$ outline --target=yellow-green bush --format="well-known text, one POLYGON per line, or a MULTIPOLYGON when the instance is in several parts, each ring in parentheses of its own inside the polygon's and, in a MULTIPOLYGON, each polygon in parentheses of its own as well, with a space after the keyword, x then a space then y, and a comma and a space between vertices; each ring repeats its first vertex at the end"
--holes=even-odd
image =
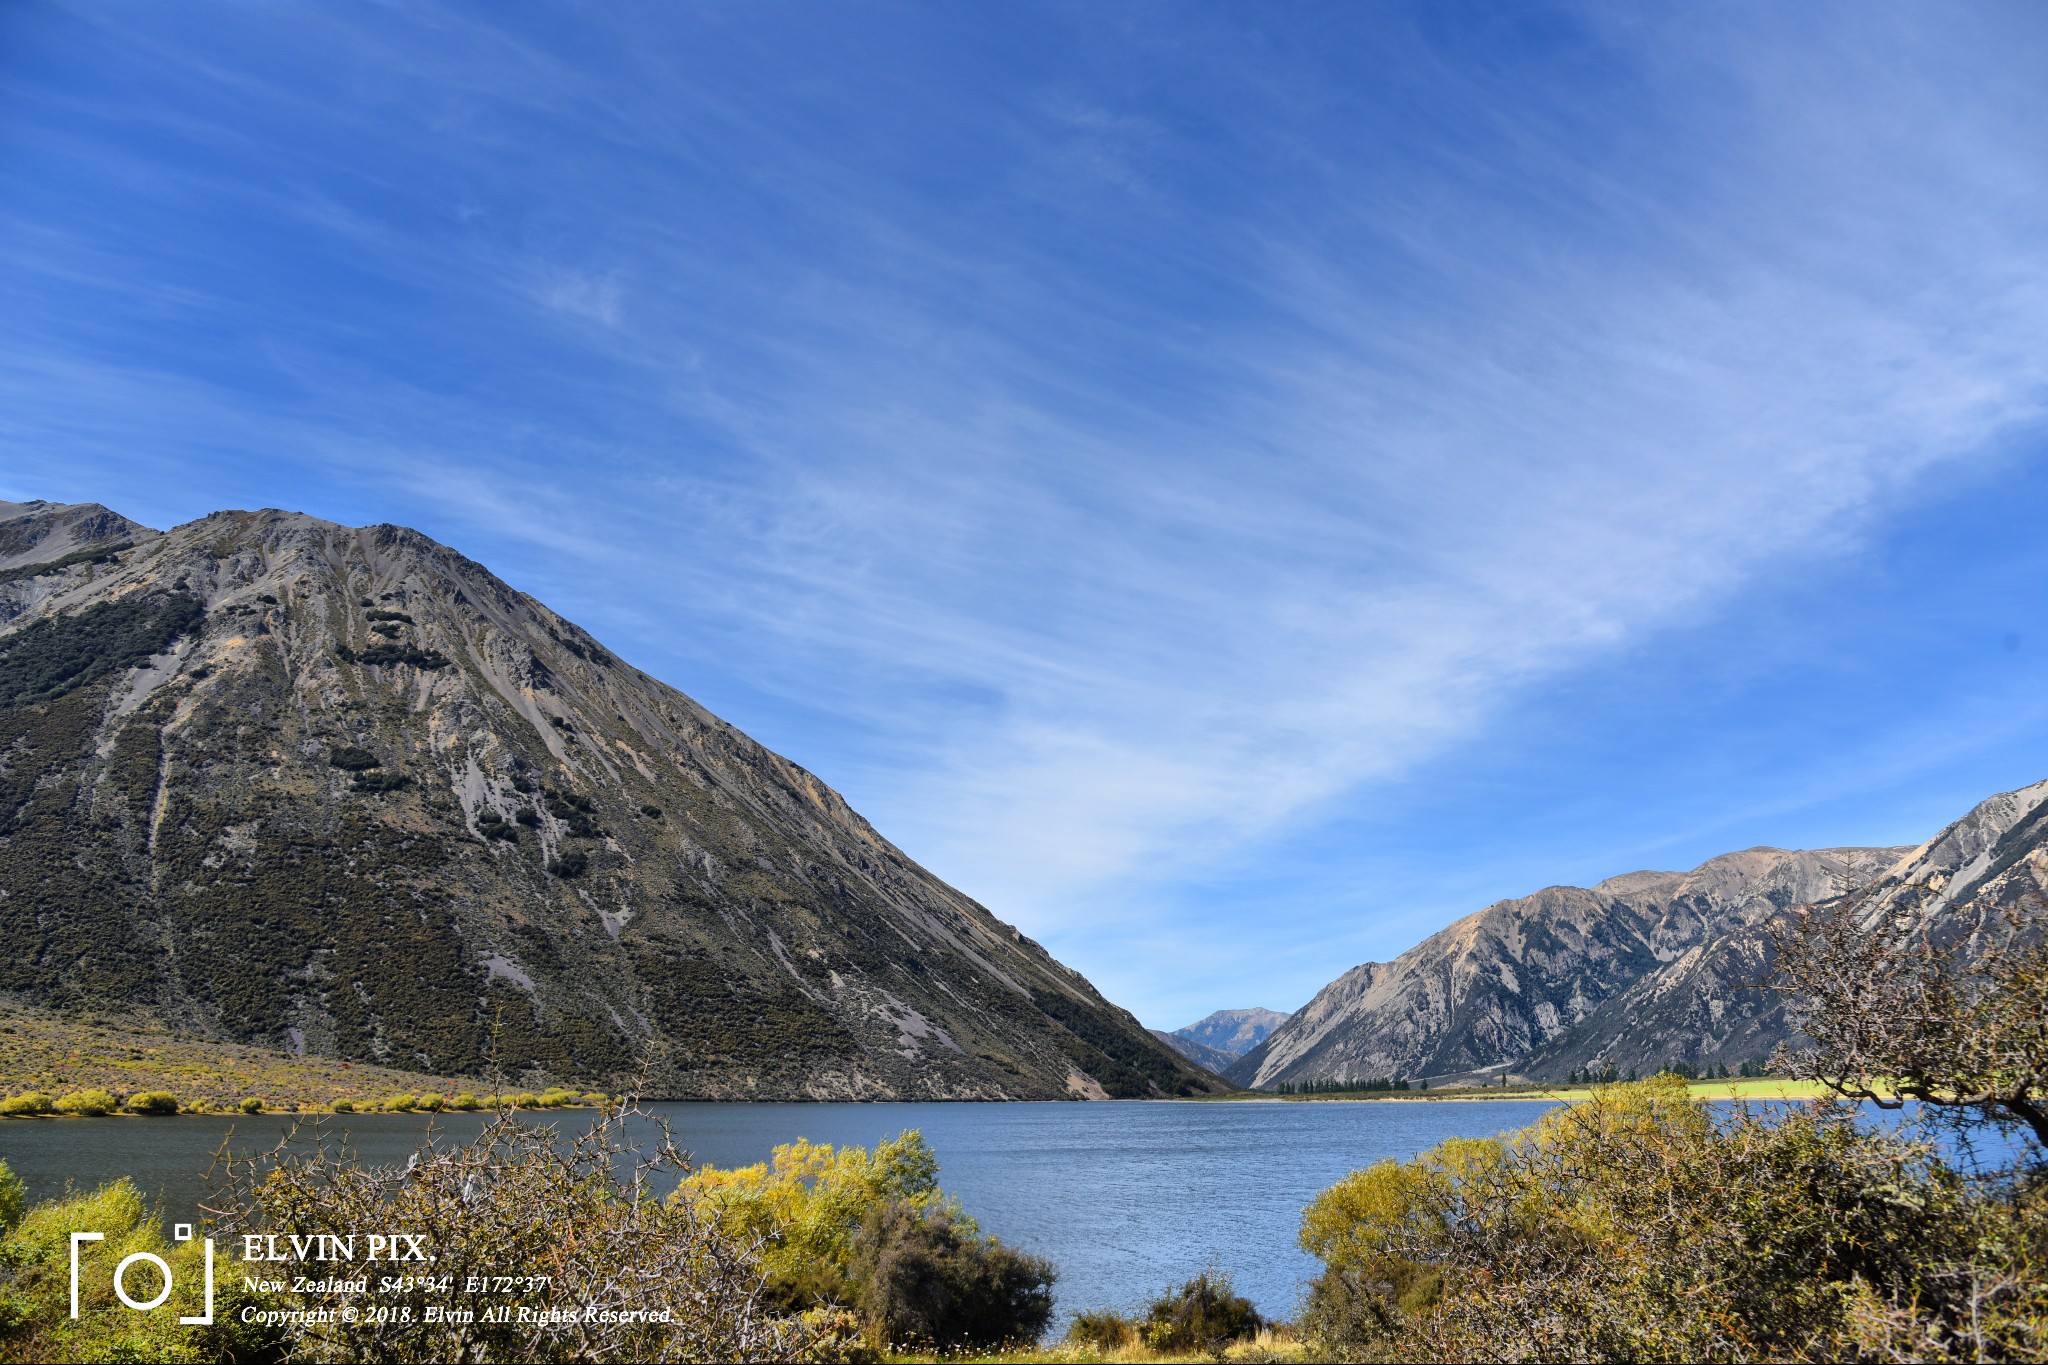
POLYGON ((155 1116, 176 1115, 180 1109, 180 1104, 175 1095, 164 1091, 143 1091, 130 1095, 124 1107, 131 1113, 155 1116))
POLYGON ((99 1116, 113 1113, 120 1106, 116 1097, 106 1090, 94 1088, 71 1092, 59 1098, 55 1103, 56 1110, 61 1113, 88 1116, 99 1116))
POLYGON ((347 1114, 355 1112, 356 1106, 351 1100, 345 1098, 333 1100, 329 1107, 331 1112, 338 1114, 347 1114))
MULTIPOLYGON (((123 1179, 95 1190, 24 1208, 19 1183, 0 1161, 0 1359, 15 1361, 274 1361, 282 1358, 285 1342, 280 1332, 241 1324, 238 1309, 251 1299, 237 1277, 216 1274, 215 1326, 184 1327, 176 1319, 200 1314, 203 1292, 203 1243, 171 1243, 131 1182, 123 1179), (138 1314, 117 1302, 111 1272, 123 1258, 139 1251, 158 1256, 171 1267, 174 1284, 170 1300, 158 1311, 138 1314), (80 1244, 79 1318, 70 1318, 70 1234, 74 1231, 99 1231, 105 1240, 80 1244)), ((154 1293, 154 1271, 136 1270, 128 1282, 131 1293, 154 1293)))
POLYGON ((464 1092, 455 1096, 449 1107, 455 1110, 467 1112, 477 1110, 480 1106, 480 1101, 474 1093, 464 1092))
POLYGON ((774 1148, 770 1161, 732 1170, 703 1165, 681 1184, 671 1200, 690 1203, 735 1237, 761 1242, 764 1270, 786 1307, 802 1307, 818 1301, 850 1302, 847 1274, 854 1236, 870 1210, 895 1201, 917 1210, 944 1203, 937 1182, 938 1161, 918 1131, 912 1129, 869 1150, 855 1146, 838 1147, 801 1140, 774 1148))
POLYGON ((422 1112, 433 1113, 441 1111, 444 1106, 444 1098, 438 1095, 428 1094, 419 1097, 416 1107, 422 1112))
POLYGON ((1235 1293, 1231 1276, 1212 1267, 1150 1303, 1142 1329, 1146 1345, 1157 1352, 1180 1353, 1199 1350, 1216 1356, 1232 1343, 1254 1337, 1266 1325, 1249 1300, 1235 1293))
POLYGON ((0 1116, 22 1116, 45 1115, 55 1112, 55 1100, 49 1094, 42 1092, 29 1092, 0 1100, 0 1116))
POLYGON ((775 1148, 769 1162, 736 1169, 701 1166, 680 1185, 670 1202, 689 1206, 742 1243, 759 1244, 769 1298, 785 1313, 858 1308, 878 1342, 956 1348, 1035 1339, 1048 1320, 1053 1266, 989 1238, 938 1189, 938 1161, 918 1132, 912 1129, 871 1149, 799 1141, 775 1148))
POLYGON ((1597 1090, 1588 1102, 1551 1111, 1530 1128, 1500 1139, 1453 1139, 1408 1162, 1384 1161, 1327 1189, 1305 1211, 1300 1240, 1327 1268, 1311 1290, 1305 1323, 1332 1359, 1758 1360, 2032 1358, 2048 1345, 2048 1186, 2036 1180, 1981 1194, 1937 1158, 1933 1146, 1860 1125, 1848 1106, 1823 1104, 1778 1113, 1710 1112, 1674 1075, 1597 1090))
POLYGON ((259 1097, 244 1097, 239 1103, 240 1111, 247 1114, 254 1114, 262 1112, 265 1108, 265 1102, 259 1097))

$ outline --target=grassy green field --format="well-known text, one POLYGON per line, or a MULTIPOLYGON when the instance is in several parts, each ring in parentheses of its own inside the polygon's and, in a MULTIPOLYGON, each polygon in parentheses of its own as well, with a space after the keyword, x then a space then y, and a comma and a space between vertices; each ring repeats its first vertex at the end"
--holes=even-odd
POLYGON ((56 1095, 95 1087, 121 1095, 142 1091, 168 1091, 188 1105, 197 1100, 224 1110, 251 1096, 278 1110, 325 1108, 337 1100, 375 1101, 394 1094, 455 1094, 488 1089, 480 1083, 318 1058, 303 1058, 281 1051, 206 1040, 172 1032, 147 1019, 84 1018, 26 1007, 0 1007, 0 1097, 38 1091, 56 1095))

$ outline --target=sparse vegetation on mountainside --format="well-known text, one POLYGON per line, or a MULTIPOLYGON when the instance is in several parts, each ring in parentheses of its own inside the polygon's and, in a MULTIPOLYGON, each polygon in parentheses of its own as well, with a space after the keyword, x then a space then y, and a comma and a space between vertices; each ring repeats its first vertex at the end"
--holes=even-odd
POLYGON ((49 1009, 143 1009, 235 1040, 426 1075, 481 1076, 493 1051, 506 1069, 599 1091, 634 1086, 665 1098, 1043 1098, 1207 1093, 1228 1087, 1180 1059, 1032 942, 906 859, 813 777, 612 656, 581 630, 444 547, 400 527, 346 528, 287 513, 221 513, 157 537, 98 510, 38 505, 0 531, 12 554, 74 548, 84 528, 119 529, 134 549, 0 584, 0 943, 0 997, 49 1009))

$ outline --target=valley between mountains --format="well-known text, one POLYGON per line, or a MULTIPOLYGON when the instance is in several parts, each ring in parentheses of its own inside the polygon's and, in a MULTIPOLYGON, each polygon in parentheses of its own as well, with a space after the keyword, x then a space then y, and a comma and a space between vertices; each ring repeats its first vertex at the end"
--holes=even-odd
POLYGON ((586 632, 449 548, 402 526, 347 527, 284 511, 220 512, 160 534, 99 505, 0 503, 0 1000, 30 1008, 134 1012, 183 1033, 422 1073, 508 1077, 677 1098, 858 1100, 1166 1097, 1228 1092, 1031 940, 914 863, 816 778, 619 658, 586 632))
POLYGON ((2048 782, 1988 799, 1917 848, 1747 849, 1682 872, 1638 872, 1492 904, 1389 961, 1346 970, 1297 1012, 1227 1009, 1174 1033, 1148 1031, 1037 944, 907 858, 811 773, 763 747, 459 553, 401 526, 347 527, 284 511, 221 512, 161 534, 95 504, 0 504, 0 1004, 132 1017, 188 1037, 417 1073, 614 1089, 672 1098, 860 1100, 1200 1097, 1320 1081, 1431 1080, 1437 1086, 1761 1063, 1794 1035, 1770 978, 1770 930, 1807 906, 1854 893, 1964 954, 2037 927, 2048 871, 2048 782))

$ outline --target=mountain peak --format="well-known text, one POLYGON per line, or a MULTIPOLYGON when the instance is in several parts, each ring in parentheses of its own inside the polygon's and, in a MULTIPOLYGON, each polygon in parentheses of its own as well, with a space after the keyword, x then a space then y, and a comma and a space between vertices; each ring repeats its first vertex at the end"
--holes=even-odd
POLYGON ((46 505, 0 521, 37 561, 0 589, 0 935, 19 948, 0 969, 0 990, 32 1003, 136 1004, 194 1032, 451 1075, 499 1064, 556 1080, 665 1094, 765 1098, 1034 1098, 1189 1093, 1216 1085, 1041 948, 898 851, 817 778, 620 659, 585 630, 420 531, 388 523, 355 528, 280 509, 216 512, 158 535, 103 509, 46 505))

